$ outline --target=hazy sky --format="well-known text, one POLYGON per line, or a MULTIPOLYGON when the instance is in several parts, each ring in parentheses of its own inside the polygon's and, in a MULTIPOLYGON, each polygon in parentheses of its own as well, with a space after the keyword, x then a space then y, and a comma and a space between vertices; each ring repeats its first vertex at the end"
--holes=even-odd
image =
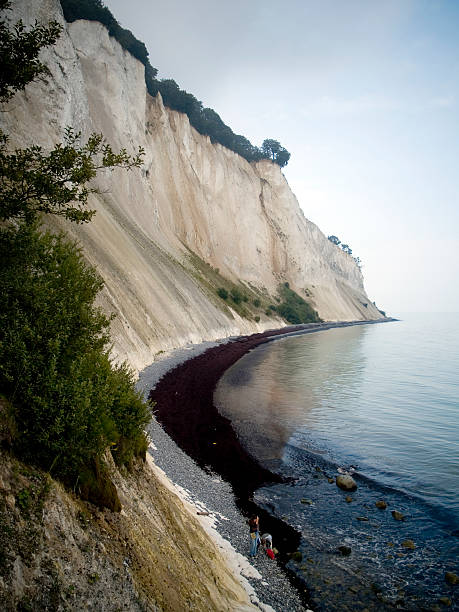
POLYGON ((105 0, 119 22, 145 42, 160 78, 174 78, 180 87, 194 94, 206 106, 213 108, 232 129, 258 145, 266 138, 277 138, 293 155, 284 173, 307 218, 316 223, 326 235, 335 234, 362 259, 366 289, 371 299, 393 316, 406 311, 459 311, 459 2, 455 0, 288 0, 281 2, 269 0, 207 0, 155 2, 148 0, 105 0))

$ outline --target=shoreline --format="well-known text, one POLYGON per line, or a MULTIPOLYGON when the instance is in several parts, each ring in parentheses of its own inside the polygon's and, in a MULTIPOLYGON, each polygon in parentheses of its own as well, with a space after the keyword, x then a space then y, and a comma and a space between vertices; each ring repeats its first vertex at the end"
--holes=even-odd
MULTIPOLYGON (((239 523, 231 526, 243 534, 240 542, 231 529, 225 529, 225 520, 217 521, 216 531, 233 544, 235 540, 242 555, 248 556, 248 537, 246 533, 245 516, 254 511, 259 514, 263 531, 269 531, 273 536, 275 546, 281 550, 278 558, 280 565, 279 571, 287 577, 291 588, 301 599, 301 605, 298 601, 288 606, 284 585, 275 589, 285 594, 276 602, 274 593, 269 594, 266 579, 272 582, 274 564, 268 563, 259 555, 252 564, 262 571, 261 587, 268 597, 260 597, 268 604, 283 610, 308 609, 308 600, 304 583, 292 571, 285 567, 289 559, 288 554, 297 551, 301 536, 295 529, 263 510, 253 502, 252 493, 263 484, 287 482, 282 477, 263 468, 241 447, 229 420, 221 416, 213 404, 213 394, 217 383, 226 370, 250 350, 264 343, 285 337, 316 332, 334 328, 393 321, 395 319, 385 318, 374 321, 367 321, 308 324, 267 331, 262 333, 195 345, 174 351, 172 355, 154 363, 140 374, 139 385, 146 395, 151 387, 150 397, 157 403, 154 410, 161 425, 155 426, 154 439, 158 434, 158 428, 186 454, 207 477, 208 481, 216 482, 220 476, 229 487, 225 497, 234 496, 239 515, 235 520, 239 523)), ((190 493, 191 474, 183 474, 184 469, 172 469, 167 460, 158 453, 154 462, 164 463, 162 469, 175 484, 190 493)), ((194 501, 202 502, 201 493, 208 485, 197 487, 194 482, 194 501)), ((255 589, 260 588, 260 578, 252 582, 255 589)))
POLYGON ((147 397, 156 403, 155 410, 164 429, 176 442, 180 447, 202 467, 209 466, 233 486, 237 498, 242 500, 246 495, 250 497, 255 489, 268 482, 275 483, 284 481, 280 476, 260 466, 241 446, 229 420, 220 415, 213 402, 213 394, 219 380, 226 371, 246 353, 262 344, 282 338, 328 330, 339 327, 385 322, 395 320, 386 318, 374 321, 367 321, 324 323, 313 323, 296 326, 292 326, 251 335, 228 339, 207 348, 200 354, 193 356, 164 373, 147 397))

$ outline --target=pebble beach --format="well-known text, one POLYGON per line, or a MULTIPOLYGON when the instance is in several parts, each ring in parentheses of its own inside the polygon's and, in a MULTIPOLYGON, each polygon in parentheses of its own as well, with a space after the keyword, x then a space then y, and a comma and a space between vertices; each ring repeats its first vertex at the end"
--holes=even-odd
MULTIPOLYGON (((228 338, 221 341, 191 345, 157 357, 156 361, 141 372, 136 388, 156 402, 153 412, 155 416, 149 427, 152 459, 176 487, 179 494, 196 507, 196 512, 209 513, 209 520, 218 534, 227 544, 224 554, 232 557, 231 564, 237 568, 254 604, 264 610, 293 611, 309 610, 307 589, 286 567, 290 554, 296 552, 300 536, 295 530, 257 507, 251 496, 254 490, 266 483, 279 481, 279 477, 258 465, 241 447, 229 421, 218 414, 212 401, 215 384, 226 369, 252 348, 271 339, 299 333, 303 334, 330 328, 329 324, 309 324, 246 337, 228 338), (251 512, 259 513, 261 531, 273 534, 274 546, 280 551, 277 560, 272 562, 261 549, 255 559, 249 559, 249 538, 247 518, 251 512)), ((337 323, 330 326, 348 325, 337 323)))
MULTIPOLYGON (((202 468, 175 443, 154 417, 149 427, 149 434, 152 442, 150 452, 155 463, 175 485, 179 494, 185 499, 195 505, 197 511, 209 512, 212 525, 218 533, 227 543, 224 554, 233 558, 228 560, 242 576, 244 585, 246 580, 253 589, 249 594, 254 604, 268 611, 272 610, 299 611, 308 610, 305 591, 301 592, 302 587, 293 585, 282 566, 271 560, 260 550, 257 556, 249 561, 249 540, 247 519, 238 508, 232 487, 219 476, 202 468)), ((137 387, 147 397, 151 391, 164 376, 178 366, 212 348, 232 340, 226 339, 220 342, 208 342, 179 349, 163 356, 145 369, 140 375, 137 387)))

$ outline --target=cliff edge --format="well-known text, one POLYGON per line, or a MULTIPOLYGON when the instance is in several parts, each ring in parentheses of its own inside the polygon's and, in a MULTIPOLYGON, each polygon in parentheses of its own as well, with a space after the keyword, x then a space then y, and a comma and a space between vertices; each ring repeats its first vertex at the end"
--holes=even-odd
POLYGON ((314 224, 305 218, 279 167, 266 159, 253 165, 238 155, 197 132, 190 124, 186 115, 165 108, 159 95, 154 99, 145 91, 144 66, 120 46, 99 22, 78 21, 66 25, 58 0, 19 0, 14 3, 14 19, 21 18, 27 23, 57 19, 65 26, 57 45, 42 55, 51 72, 47 79, 29 85, 23 95, 17 95, 1 118, 2 128, 11 136, 11 144, 24 147, 36 142, 47 148, 62 140, 66 125, 82 132, 83 139, 92 132, 102 132, 113 147, 133 152, 139 145, 145 149, 145 162, 142 170, 102 172, 95 181, 101 193, 91 197, 90 206, 98 211, 90 225, 78 227, 58 222, 82 244, 86 256, 104 278, 105 288, 100 299, 103 308, 117 315, 112 327, 113 353, 139 370, 152 361, 156 353, 189 343, 254 332, 285 325, 262 305, 273 302, 280 283, 286 282, 312 305, 324 320, 372 320, 382 316, 365 293, 362 276, 352 257, 333 245, 314 224), (261 311, 239 309, 219 298, 216 291, 223 279, 247 290, 251 305, 257 296, 262 303, 261 311))

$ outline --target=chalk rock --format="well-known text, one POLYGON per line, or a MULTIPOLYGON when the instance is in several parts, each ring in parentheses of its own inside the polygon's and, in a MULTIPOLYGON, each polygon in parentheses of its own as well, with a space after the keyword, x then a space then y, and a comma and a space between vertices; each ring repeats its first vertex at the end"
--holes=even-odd
POLYGON ((336 477, 336 485, 341 489, 347 491, 355 491, 357 488, 357 484, 353 478, 349 475, 341 475, 341 474, 336 477))
MULTIPOLYGON (((91 131, 104 133, 115 151, 124 147, 131 155, 139 144, 145 152, 141 171, 98 173, 92 185, 101 193, 90 197, 88 208, 98 210, 91 224, 67 226, 91 261, 100 263, 98 270, 105 282, 98 301, 109 311, 119 315, 111 331, 111 352, 118 361, 126 360, 138 371, 151 363, 155 352, 206 340, 258 332, 285 324, 273 313, 258 322, 232 314, 208 289, 210 269, 195 273, 204 260, 225 277, 252 284, 274 296, 279 285, 279 270, 297 293, 307 287, 319 316, 325 320, 379 319, 381 314, 365 293, 362 273, 354 258, 332 244, 314 223, 306 219, 278 164, 266 159, 253 163, 195 131, 186 114, 165 108, 161 96, 150 97, 145 90, 145 67, 118 44, 103 25, 94 21, 78 20, 65 26, 57 44, 46 50, 47 82, 36 80, 25 93, 18 92, 7 112, 0 112, 1 131, 11 135, 11 147, 38 144, 46 149, 63 139, 64 125, 83 131, 83 141, 91 131), (190 269, 182 264, 187 248, 194 254, 190 269)), ((59 18, 61 9, 57 1, 17 0, 12 6, 24 5, 27 17, 42 19, 34 7, 41 4, 49 19, 59 18)))

